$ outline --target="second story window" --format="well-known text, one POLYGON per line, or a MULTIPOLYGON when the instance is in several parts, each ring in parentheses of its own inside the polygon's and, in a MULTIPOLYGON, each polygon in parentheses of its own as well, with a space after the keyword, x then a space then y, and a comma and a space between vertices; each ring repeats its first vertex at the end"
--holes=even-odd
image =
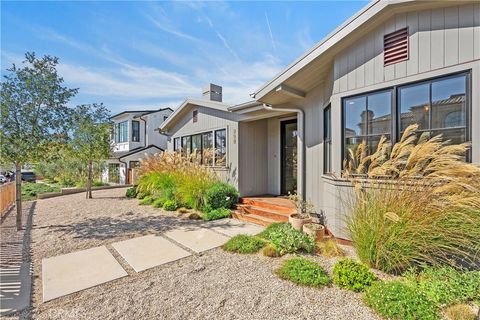
POLYGON ((117 143, 128 142, 128 121, 125 121, 115 124, 115 142, 117 143))
POLYGON ((132 123, 132 141, 135 142, 139 142, 140 140, 140 122, 138 121, 133 120, 132 123))

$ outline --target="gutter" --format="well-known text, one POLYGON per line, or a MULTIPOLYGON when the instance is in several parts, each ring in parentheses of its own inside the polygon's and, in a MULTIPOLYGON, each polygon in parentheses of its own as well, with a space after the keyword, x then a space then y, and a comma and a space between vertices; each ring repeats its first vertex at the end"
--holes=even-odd
POLYGON ((298 116, 299 121, 301 125, 301 170, 300 169, 301 175, 301 189, 299 193, 304 201, 306 200, 306 157, 305 134, 305 113, 303 109, 297 108, 275 108, 271 105, 265 104, 264 102, 263 107, 264 109, 272 111, 279 111, 296 112, 298 116))

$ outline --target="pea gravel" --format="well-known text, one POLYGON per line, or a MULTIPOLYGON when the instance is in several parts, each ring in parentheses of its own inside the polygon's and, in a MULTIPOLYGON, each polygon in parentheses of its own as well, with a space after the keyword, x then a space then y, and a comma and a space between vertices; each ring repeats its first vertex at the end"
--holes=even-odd
MULTIPOLYGON (((332 286, 320 290, 298 286, 278 278, 273 272, 288 257, 270 258, 260 255, 243 255, 227 253, 218 248, 136 274, 122 259, 118 260, 130 275, 114 281, 45 303, 41 303, 41 259, 105 244, 118 259, 118 257, 111 247, 111 243, 145 234, 157 234, 181 225, 197 224, 201 222, 178 217, 171 213, 148 206, 138 206, 138 200, 124 198, 126 188, 94 191, 94 199, 86 200, 84 194, 76 194, 37 201, 33 218, 32 243, 34 278, 32 309, 22 313, 20 318, 47 319, 268 319, 380 319, 362 302, 359 294, 332 286)), ((313 257, 330 273, 336 259, 313 257)))

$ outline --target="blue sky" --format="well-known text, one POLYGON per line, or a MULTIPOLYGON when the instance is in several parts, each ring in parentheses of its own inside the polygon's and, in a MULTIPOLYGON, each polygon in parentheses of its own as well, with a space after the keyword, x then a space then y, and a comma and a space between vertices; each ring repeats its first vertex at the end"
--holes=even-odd
POLYGON ((87 1, 57 2, 9 2, 1 1, 1 61, 2 75, 11 64, 20 62, 27 51, 34 51, 39 55, 48 54, 60 57, 59 71, 68 85, 81 89, 71 104, 104 102, 113 113, 129 109, 151 109, 165 107, 175 108, 187 97, 199 97, 203 86, 210 82, 223 85, 224 102, 239 103, 249 100, 249 94, 280 71, 367 3, 363 1, 277 2, 94 2, 87 1))

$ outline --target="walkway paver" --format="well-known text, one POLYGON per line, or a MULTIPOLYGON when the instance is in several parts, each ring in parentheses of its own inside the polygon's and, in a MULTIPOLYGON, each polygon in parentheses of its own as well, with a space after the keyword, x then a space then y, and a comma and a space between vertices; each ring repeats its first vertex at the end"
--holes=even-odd
POLYGON ((241 234, 255 235, 263 231, 264 227, 254 224, 235 219, 222 219, 220 220, 212 221, 205 224, 208 228, 215 231, 223 234, 227 236, 232 237, 241 234))
POLYGON ((165 236, 198 253, 218 247, 222 245, 230 239, 226 236, 222 235, 218 233, 202 227, 183 227, 172 230, 165 232, 165 236))
POLYGON ((42 261, 43 299, 44 302, 69 294, 89 288, 109 281, 129 275, 127 273, 108 250, 105 246, 102 246, 44 259, 42 261))
POLYGON ((153 235, 149 235, 119 242, 112 244, 115 249, 127 262, 136 272, 138 272, 157 266, 183 258, 192 255, 189 252, 172 243, 171 241, 161 237, 153 235))

